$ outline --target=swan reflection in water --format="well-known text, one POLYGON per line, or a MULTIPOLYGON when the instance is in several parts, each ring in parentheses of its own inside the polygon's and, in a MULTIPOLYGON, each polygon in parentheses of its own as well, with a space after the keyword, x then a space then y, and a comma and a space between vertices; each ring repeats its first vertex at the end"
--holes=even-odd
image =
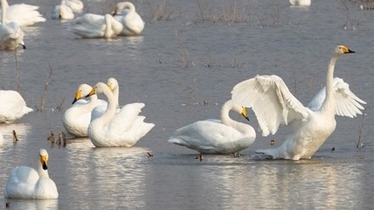
POLYGON ((14 210, 58 210, 58 199, 37 200, 25 200, 11 199, 6 201, 7 208, 5 209, 14 210))

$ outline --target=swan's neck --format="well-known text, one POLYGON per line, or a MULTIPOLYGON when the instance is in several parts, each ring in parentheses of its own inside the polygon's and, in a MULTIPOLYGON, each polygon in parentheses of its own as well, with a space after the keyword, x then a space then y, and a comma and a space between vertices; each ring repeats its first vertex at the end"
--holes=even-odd
POLYGON ((326 77, 326 97, 321 109, 322 112, 330 112, 334 114, 335 114, 335 104, 333 86, 333 80, 335 65, 338 58, 335 54, 331 58, 330 63, 329 61, 328 69, 326 77))
POLYGON ((114 100, 115 99, 116 108, 119 108, 119 103, 118 105, 119 99, 119 90, 118 85, 113 89, 112 93, 113 93, 114 100))
POLYGON ((112 119, 116 112, 116 109, 117 107, 115 99, 112 93, 108 87, 107 89, 103 90, 103 94, 107 97, 108 102, 108 106, 106 110, 102 116, 98 119, 102 119, 102 121, 104 124, 112 119))
POLYGON ((249 126, 245 124, 238 122, 230 118, 229 114, 230 110, 233 110, 239 113, 240 113, 241 107, 235 104, 234 104, 232 100, 228 100, 222 107, 221 112, 221 120, 223 124, 231 127, 235 129, 244 134, 249 133, 248 128, 249 126))
POLYGON ((39 160, 38 171, 39 177, 42 178, 42 177, 45 178, 45 177, 48 178, 49 177, 48 170, 44 170, 42 167, 42 165, 39 160))
POLYGON ((1 0, 1 4, 2 14, 1 24, 6 24, 6 13, 9 6, 6 0, 1 0))
POLYGON ((106 29, 105 34, 104 32, 104 37, 106 38, 110 38, 111 36, 111 27, 112 29, 110 17, 109 16, 111 15, 105 15, 106 29))
POLYGON ((122 9, 127 9, 129 10, 128 13, 134 13, 135 11, 135 7, 132 3, 128 2, 122 2, 124 3, 120 3, 119 7, 119 11, 124 10, 122 9))

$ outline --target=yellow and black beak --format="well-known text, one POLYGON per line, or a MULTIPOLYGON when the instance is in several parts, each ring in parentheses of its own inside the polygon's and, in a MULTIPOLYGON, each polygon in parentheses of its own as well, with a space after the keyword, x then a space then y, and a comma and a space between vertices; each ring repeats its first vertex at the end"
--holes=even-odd
POLYGON ((95 94, 96 94, 96 87, 92 89, 89 94, 85 96, 85 98, 89 97, 95 94))
POLYGON ((347 47, 345 46, 344 45, 342 49, 344 53, 345 54, 354 53, 356 52, 351 50, 347 47))
POLYGON ((246 107, 242 107, 241 115, 247 120, 250 121, 250 118, 249 120, 248 115, 246 107))
POLYGON ((81 91, 80 90, 76 92, 75 97, 72 103, 73 104, 80 99, 81 99, 81 91))
POLYGON ((42 166, 43 169, 46 170, 48 169, 47 164, 48 159, 46 155, 42 155, 41 154, 40 159, 42 166))

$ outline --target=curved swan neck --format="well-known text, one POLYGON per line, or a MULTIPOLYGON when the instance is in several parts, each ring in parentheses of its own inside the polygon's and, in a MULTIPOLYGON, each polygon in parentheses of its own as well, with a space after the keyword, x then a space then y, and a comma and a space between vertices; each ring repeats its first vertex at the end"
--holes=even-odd
POLYGON ((131 13, 132 13, 136 11, 135 8, 135 7, 132 3, 128 2, 124 2, 120 3, 116 6, 118 6, 118 10, 120 11, 124 9, 128 9, 130 14, 131 13))
POLYGON ((115 99, 110 89, 106 86, 105 87, 101 92, 105 95, 108 101, 108 106, 106 110, 102 116, 98 119, 103 119, 104 122, 106 122, 112 118, 115 114, 116 110, 116 106, 115 99))
POLYGON ((49 177, 48 170, 44 170, 41 163, 40 164, 40 160, 38 166, 38 171, 39 177, 47 177, 48 178, 49 177))
POLYGON ((247 128, 248 126, 247 125, 236 121, 230 118, 229 114, 230 110, 236 111, 236 112, 240 113, 241 107, 237 105, 231 100, 229 100, 222 106, 221 111, 221 119, 222 123, 235 129, 243 133, 245 133, 249 132, 247 128))
POLYGON ((2 14, 1 24, 6 24, 6 13, 9 6, 6 0, 1 0, 1 4, 2 14))
MULTIPOLYGON (((326 77, 326 97, 324 102, 321 108, 321 111, 329 111, 333 109, 335 109, 335 104, 333 98, 334 98, 333 93, 333 80, 335 65, 338 58, 338 56, 334 54, 333 54, 330 60, 326 77)), ((335 113, 335 111, 331 112, 334 113, 335 113)))

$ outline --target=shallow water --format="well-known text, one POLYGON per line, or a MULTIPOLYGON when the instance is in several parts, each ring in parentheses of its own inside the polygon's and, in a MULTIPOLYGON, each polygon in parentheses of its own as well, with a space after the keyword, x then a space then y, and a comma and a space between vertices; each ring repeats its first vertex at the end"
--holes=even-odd
MULTIPOLYGON (((46 201, 9 200, 9 209, 250 209, 266 208, 297 209, 370 209, 373 204, 374 171, 373 158, 373 85, 374 74, 372 38, 374 31, 374 12, 370 10, 361 11, 358 4, 351 1, 335 0, 314 0, 310 8, 290 8, 287 0, 277 1, 268 0, 218 1, 152 1, 146 0, 134 2, 147 24, 142 37, 119 38, 114 40, 94 39, 80 39, 64 28, 68 23, 49 19, 51 8, 57 1, 47 2, 34 0, 29 3, 39 4, 48 21, 25 29, 27 49, 14 53, 0 52, 0 89, 19 89, 30 107, 44 110, 30 113, 14 124, 0 126, 6 142, 0 150, 0 190, 4 190, 6 181, 12 168, 19 165, 37 167, 37 153, 40 148, 46 148, 50 154, 49 171, 58 188, 60 196, 58 200, 46 201), (278 146, 286 131, 281 130, 277 135, 266 137, 259 136, 254 144, 242 152, 240 157, 226 156, 204 156, 202 161, 196 159, 197 152, 167 143, 168 137, 178 128, 195 121, 210 118, 218 118, 221 105, 230 97, 230 91, 236 83, 259 74, 276 74, 282 77, 290 89, 304 105, 308 102, 323 84, 330 54, 335 45, 341 43, 347 45, 358 53, 339 59, 334 75, 344 78, 354 93, 367 102, 364 119, 360 116, 354 119, 337 117, 337 129, 311 160, 293 161, 270 161, 257 158, 254 154, 256 149, 270 147, 270 139, 275 138, 278 146), (73 140, 64 148, 57 145, 51 146, 46 139, 51 132, 57 133, 63 129, 61 120, 64 110, 70 106, 74 92, 81 83, 94 84, 98 81, 105 81, 113 75, 120 81, 120 104, 143 101, 146 105, 143 111, 147 121, 157 124, 134 148, 95 148, 88 139, 73 140), (359 125, 364 125, 361 135, 365 147, 357 150, 355 143, 359 135, 359 125), (236 2, 236 21, 231 22, 230 2, 236 2), (20 141, 12 143, 12 130, 16 131, 20 141), (163 2, 166 7, 156 16, 157 6, 163 2), (51 72, 50 81, 46 92, 45 85, 51 72), (155 156, 149 157, 148 152, 155 156)), ((85 1, 86 12, 106 12, 114 2, 85 1)), ((0 206, 5 204, 6 200, 0 196, 0 206)), ((257 127, 253 114, 251 124, 257 127)))

